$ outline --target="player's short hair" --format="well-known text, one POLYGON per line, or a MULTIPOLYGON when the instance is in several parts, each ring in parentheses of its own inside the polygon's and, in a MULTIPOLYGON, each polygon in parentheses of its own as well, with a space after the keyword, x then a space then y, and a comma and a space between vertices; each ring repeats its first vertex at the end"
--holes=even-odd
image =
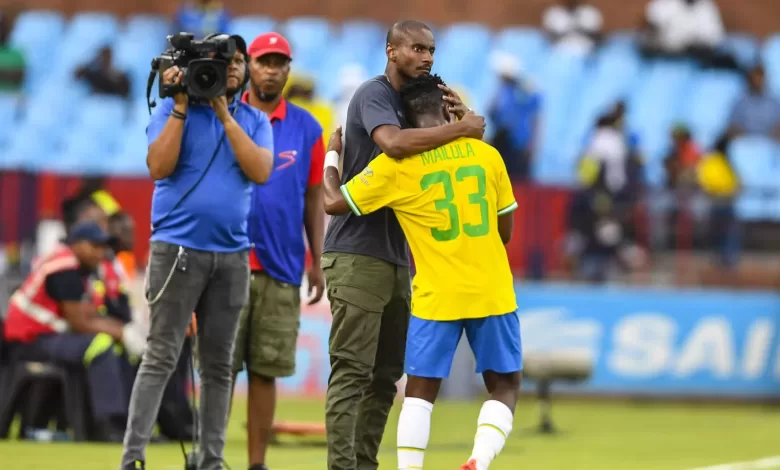
POLYGON ((386 37, 386 44, 397 45, 400 41, 400 40, 413 31, 426 30, 431 31, 430 27, 421 21, 413 20, 404 20, 395 23, 389 28, 386 37))
POLYGON ((439 85, 446 85, 438 74, 425 74, 409 80, 403 84, 400 90, 401 98, 406 112, 409 117, 431 114, 441 113, 443 102, 444 91, 439 88, 439 85))

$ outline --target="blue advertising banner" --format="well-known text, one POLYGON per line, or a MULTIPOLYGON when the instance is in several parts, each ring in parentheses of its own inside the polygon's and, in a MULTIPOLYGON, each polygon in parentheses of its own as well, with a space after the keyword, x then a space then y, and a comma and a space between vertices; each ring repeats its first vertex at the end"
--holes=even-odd
POLYGON ((518 284, 517 292, 524 351, 575 350, 592 355, 595 364, 592 379, 575 390, 586 392, 727 396, 780 396, 780 296, 769 293, 746 293, 698 290, 669 290, 641 288, 579 286, 547 284, 518 284))

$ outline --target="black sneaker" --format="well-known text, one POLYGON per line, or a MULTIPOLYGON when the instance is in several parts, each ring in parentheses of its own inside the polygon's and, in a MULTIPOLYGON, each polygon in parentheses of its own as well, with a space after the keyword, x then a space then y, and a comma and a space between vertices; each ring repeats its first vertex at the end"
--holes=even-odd
POLYGON ((265 464, 256 464, 249 467, 249 470, 268 470, 268 469, 265 464))
POLYGON ((128 465, 130 466, 126 466, 121 470, 145 470, 145 465, 144 461, 135 461, 134 463, 130 464, 128 465))

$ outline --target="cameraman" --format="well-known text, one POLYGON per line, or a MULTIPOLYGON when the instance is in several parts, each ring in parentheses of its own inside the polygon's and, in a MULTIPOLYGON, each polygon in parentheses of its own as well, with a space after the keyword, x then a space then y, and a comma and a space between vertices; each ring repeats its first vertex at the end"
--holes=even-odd
MULTIPOLYGON (((227 68, 228 94, 212 99, 206 104, 196 102, 183 92, 163 101, 151 119, 147 131, 149 145, 146 164, 155 183, 152 205, 152 234, 145 290, 150 309, 150 330, 148 346, 134 385, 122 459, 122 469, 144 469, 145 446, 150 439, 166 384, 175 368, 194 311, 197 317, 198 345, 201 384, 201 439, 198 470, 221 470, 231 389, 233 346, 241 310, 247 300, 249 277, 247 222, 253 183, 265 183, 272 169, 272 129, 267 116, 235 98, 247 80, 247 45, 240 36, 230 36, 236 43, 236 52, 227 68)), ((163 79, 165 84, 181 84, 184 73, 173 67, 164 72, 163 79)), ((224 41, 229 36, 221 35, 215 38, 224 41)))

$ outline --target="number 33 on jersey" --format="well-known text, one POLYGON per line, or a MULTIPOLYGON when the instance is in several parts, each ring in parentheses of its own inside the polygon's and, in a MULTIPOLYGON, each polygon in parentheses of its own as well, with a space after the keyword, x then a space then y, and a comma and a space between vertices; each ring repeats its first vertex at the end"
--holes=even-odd
POLYGON ((408 240, 417 269, 413 285, 412 313, 421 319, 444 321, 500 315, 516 310, 513 281, 505 249, 498 231, 498 216, 510 213, 517 208, 509 178, 501 156, 493 147, 479 140, 464 138, 408 159, 396 160, 381 154, 361 173, 340 188, 354 215, 364 215, 386 207, 393 209, 408 240))

